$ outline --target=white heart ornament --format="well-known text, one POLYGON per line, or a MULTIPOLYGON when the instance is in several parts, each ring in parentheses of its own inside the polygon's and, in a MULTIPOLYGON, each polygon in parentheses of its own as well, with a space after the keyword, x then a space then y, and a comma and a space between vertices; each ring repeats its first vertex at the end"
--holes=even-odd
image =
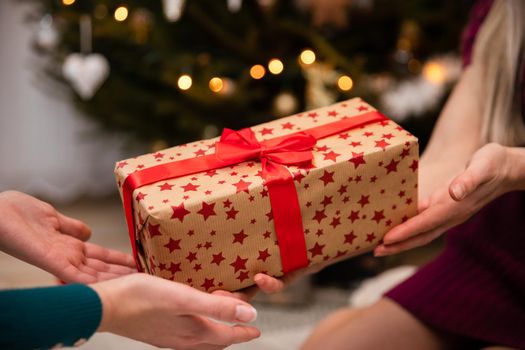
POLYGON ((106 58, 100 54, 93 54, 83 55, 79 53, 73 53, 66 57, 63 64, 62 71, 63 75, 71 84, 73 88, 83 100, 88 100, 92 98, 96 92, 108 77, 110 69, 109 64, 106 58))

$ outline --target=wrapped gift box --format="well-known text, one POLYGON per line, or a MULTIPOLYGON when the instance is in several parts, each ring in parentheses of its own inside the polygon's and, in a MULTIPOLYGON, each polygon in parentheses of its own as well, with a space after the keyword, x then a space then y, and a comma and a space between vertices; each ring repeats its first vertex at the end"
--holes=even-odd
POLYGON ((277 277, 294 270, 332 260, 353 256, 373 249, 389 229, 417 213, 417 198, 418 143, 416 138, 360 99, 356 98, 327 107, 279 119, 236 132, 226 129, 220 138, 199 141, 118 162, 115 171, 124 204, 133 250, 140 269, 154 275, 184 283, 205 291, 218 289, 237 290, 252 285, 255 273, 263 272, 277 277))

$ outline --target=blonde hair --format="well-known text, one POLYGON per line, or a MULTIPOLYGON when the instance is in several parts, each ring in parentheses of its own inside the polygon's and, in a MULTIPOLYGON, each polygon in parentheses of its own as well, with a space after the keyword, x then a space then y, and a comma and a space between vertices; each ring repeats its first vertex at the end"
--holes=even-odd
POLYGON ((510 146, 525 145, 525 125, 523 121, 521 99, 523 98, 520 83, 521 79, 525 42, 525 0, 495 0, 489 13, 477 35, 472 60, 481 71, 481 99, 482 123, 481 136, 483 142, 495 142, 510 146))

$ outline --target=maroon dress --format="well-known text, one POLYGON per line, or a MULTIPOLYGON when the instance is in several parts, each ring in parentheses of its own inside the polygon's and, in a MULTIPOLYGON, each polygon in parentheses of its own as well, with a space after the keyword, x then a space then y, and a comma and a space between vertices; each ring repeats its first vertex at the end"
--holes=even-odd
MULTIPOLYGON (((421 268, 415 275, 388 292, 386 296, 400 305, 421 321, 438 331, 451 336, 461 343, 461 349, 476 348, 492 345, 504 345, 525 350, 525 191, 507 193, 495 200, 466 222, 448 231, 446 237, 446 246, 443 253, 434 260, 421 268)), ((471 21, 467 27, 463 38, 464 46, 463 51, 465 63, 470 63, 470 55, 475 35, 481 23, 490 9, 492 1, 484 0, 478 2, 473 10, 471 21)))

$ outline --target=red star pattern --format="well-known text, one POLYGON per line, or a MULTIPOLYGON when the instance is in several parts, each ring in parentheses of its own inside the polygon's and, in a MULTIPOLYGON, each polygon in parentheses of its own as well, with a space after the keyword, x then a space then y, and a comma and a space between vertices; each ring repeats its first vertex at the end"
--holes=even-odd
POLYGON ((323 219, 327 217, 324 210, 316 210, 316 212, 313 218, 313 220, 315 220, 320 224, 323 219))
POLYGON ((262 133, 260 134, 263 135, 272 135, 273 133, 273 129, 271 128, 264 128, 258 132, 262 133))
POLYGON ((369 233, 371 234, 367 234, 367 236, 366 241, 368 242, 372 242, 374 241, 376 237, 374 233, 369 233))
POLYGON ((352 157, 349 161, 353 163, 354 164, 354 168, 357 169, 359 165, 367 164, 366 163, 364 159, 364 152, 356 153, 357 152, 352 152, 352 157))
POLYGON ((183 189, 184 189, 184 192, 193 191, 197 191, 197 188, 201 186, 197 185, 195 185, 191 183, 189 183, 183 186, 179 186, 183 189))
POLYGON ((171 207, 173 211, 171 218, 172 219, 179 219, 182 223, 183 221, 185 216, 190 213, 188 210, 186 210, 183 203, 179 204, 181 205, 171 207))
POLYGON ((316 242, 313 248, 309 249, 310 254, 311 252, 311 257, 313 258, 318 255, 323 255, 323 249, 325 246, 326 245, 321 245, 317 242, 316 242))
POLYGON ((202 204, 202 208, 197 213, 202 215, 204 220, 206 221, 210 216, 216 216, 216 214, 214 210, 215 204, 216 203, 213 203, 209 204, 203 201, 202 204))
POLYGON ((325 186, 330 183, 333 183, 334 181, 333 176, 335 172, 330 172, 326 170, 325 170, 323 174, 320 178, 321 181, 323 181, 324 185, 325 186))
POLYGON ((211 290, 210 289, 215 287, 214 278, 208 279, 209 278, 205 278, 204 281, 201 286, 203 288, 207 291, 211 290))
POLYGON ((390 144, 383 139, 382 139, 378 141, 375 141, 375 147, 380 148, 384 151, 386 148, 386 147, 390 145, 390 144))
POLYGON ((324 160, 330 160, 335 162, 337 161, 337 157, 341 155, 332 151, 329 152, 323 154, 324 158, 324 160))
POLYGON ((237 255, 237 257, 235 261, 230 264, 234 269, 236 271, 234 271, 235 273, 241 270, 245 270, 246 268, 246 263, 248 260, 248 258, 244 259, 237 255))
POLYGON ((281 125, 283 130, 289 129, 290 131, 295 125, 289 122, 287 122, 282 124, 281 125))
POLYGON ((181 272, 182 270, 180 265, 182 264, 178 263, 174 263, 172 262, 168 270, 174 275, 178 272, 181 272))
POLYGON ((408 167, 414 172, 418 169, 418 162, 417 160, 413 160, 412 164, 408 167))
POLYGON ((221 262, 225 259, 222 252, 218 253, 220 254, 213 254, 213 258, 211 262, 211 264, 215 263, 218 266, 220 266, 221 262))
POLYGON ((128 165, 128 162, 126 161, 121 161, 123 162, 119 162, 117 165, 117 169, 119 169, 123 168, 128 165))
POLYGON ((344 235, 344 243, 352 245, 354 241, 357 237, 354 233, 354 231, 352 231, 349 233, 344 235))
POLYGON ((334 217, 332 220, 332 222, 330 224, 334 229, 341 224, 340 219, 339 217, 334 217))
POLYGON ((358 202, 361 206, 362 207, 363 207, 368 204, 370 203, 369 200, 369 196, 365 196, 363 194, 358 202))
POLYGON ((186 258, 190 263, 196 260, 197 260, 197 252, 192 252, 190 251, 186 257, 186 258))
POLYGON ((170 238, 168 243, 163 246, 167 248, 168 248, 170 253, 171 253, 176 250, 180 250, 181 249, 180 244, 181 240, 174 240, 171 238, 170 238))
POLYGON ((232 184, 236 187, 236 193, 244 192, 249 193, 249 189, 248 188, 251 183, 252 182, 245 182, 245 181, 241 179, 236 183, 232 184))
POLYGON ((325 207, 330 204, 332 204, 332 197, 334 196, 324 196, 324 198, 322 202, 320 203, 325 207))
POLYGON ((381 211, 374 211, 374 215, 372 219, 372 220, 377 222, 379 224, 381 220, 385 219, 384 213, 383 215, 384 210, 379 210, 381 211))
POLYGON ((233 205, 230 210, 226 211, 226 215, 227 215, 226 219, 228 220, 231 219, 235 220, 236 219, 236 215, 240 212, 234 209, 233 205))
POLYGON ((268 251, 268 248, 264 249, 266 250, 259 250, 259 255, 257 259, 262 261, 265 262, 266 262, 267 258, 269 258, 271 256, 268 251))
POLYGON ((147 195, 148 194, 144 194, 141 192, 139 192, 135 198, 138 202, 139 202, 144 199, 147 195))
POLYGON ((150 238, 152 238, 156 236, 160 236, 162 235, 160 231, 160 224, 155 225, 151 224, 148 224, 148 229, 150 236, 150 238))
POLYGON ((233 242, 231 243, 235 243, 237 242, 241 244, 242 245, 244 241, 245 238, 248 237, 244 232, 244 230, 241 230, 240 232, 233 234, 234 238, 233 242))
POLYGON ((247 271, 241 271, 238 276, 237 279, 242 283, 244 280, 249 279, 249 272, 247 271))
POLYGON ((165 182, 164 184, 160 185, 159 186, 160 190, 163 191, 171 191, 171 190, 173 187, 173 185, 168 184, 170 183, 165 182))
POLYGON ((391 173, 392 172, 397 172, 397 166, 399 163, 399 161, 396 161, 392 159, 389 164, 385 166, 386 171, 387 169, 387 174, 391 173))
POLYGON ((352 223, 355 223, 353 222, 359 219, 359 211, 351 211, 351 213, 348 217, 349 221, 350 219, 352 223))

